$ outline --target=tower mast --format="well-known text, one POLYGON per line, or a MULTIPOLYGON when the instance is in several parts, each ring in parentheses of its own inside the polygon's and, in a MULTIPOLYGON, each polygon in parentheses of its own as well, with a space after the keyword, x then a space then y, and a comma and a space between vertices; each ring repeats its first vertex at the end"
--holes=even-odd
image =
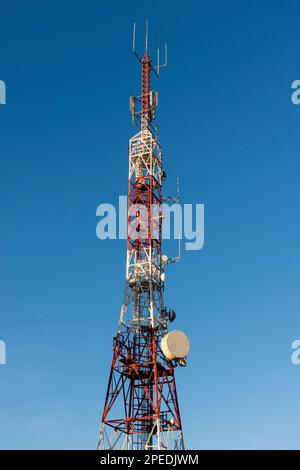
POLYGON ((162 151, 152 124, 158 104, 158 93, 150 90, 150 79, 152 71, 158 76, 161 67, 166 67, 167 56, 164 64, 159 65, 159 50, 157 66, 153 66, 148 51, 148 24, 146 28, 146 50, 141 59, 135 51, 135 24, 134 26, 133 51, 140 63, 142 79, 141 96, 130 98, 130 108, 134 123, 139 122, 140 130, 129 140, 128 215, 127 254, 126 267, 126 284, 123 304, 121 309, 118 331, 113 343, 113 356, 98 441, 98 449, 183 449, 184 445, 174 372, 175 367, 186 363, 185 357, 189 349, 188 339, 183 333, 176 331, 168 333, 168 322, 173 321, 175 317, 175 311, 167 309, 164 303, 164 271, 168 258, 162 255, 162 185, 166 174, 163 170, 162 151), (177 345, 176 352, 172 351, 174 340, 177 345))

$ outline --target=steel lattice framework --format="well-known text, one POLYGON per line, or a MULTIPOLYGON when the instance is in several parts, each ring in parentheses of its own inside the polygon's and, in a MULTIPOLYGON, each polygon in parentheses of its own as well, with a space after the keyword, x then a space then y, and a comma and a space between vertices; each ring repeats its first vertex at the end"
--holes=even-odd
POLYGON ((129 140, 128 220, 126 279, 125 294, 120 316, 118 331, 113 343, 113 356, 98 442, 98 449, 183 449, 184 445, 174 372, 177 363, 166 359, 160 347, 161 338, 167 333, 168 313, 164 303, 164 270, 165 266, 162 255, 162 185, 165 174, 162 167, 162 152, 157 136, 152 127, 152 123, 158 102, 157 93, 150 91, 150 71, 158 72, 161 66, 153 67, 148 52, 148 38, 146 38, 146 53, 140 60, 142 68, 142 93, 140 97, 130 99, 131 109, 134 119, 140 121, 140 131, 129 140))

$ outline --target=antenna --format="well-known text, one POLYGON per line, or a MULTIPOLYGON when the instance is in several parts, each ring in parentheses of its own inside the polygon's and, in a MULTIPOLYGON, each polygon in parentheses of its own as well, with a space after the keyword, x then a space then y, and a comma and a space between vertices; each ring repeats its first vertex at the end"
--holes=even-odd
POLYGON ((135 52, 135 44, 136 28, 136 24, 134 21, 133 26, 133 46, 132 50, 134 54, 135 52))
POLYGON ((157 64, 154 68, 157 75, 159 75, 159 72, 160 68, 167 67, 167 58, 168 60, 167 51, 167 44, 165 43, 164 51, 165 53, 165 59, 163 64, 160 64, 160 58, 159 60, 160 52, 158 48, 157 53, 157 64))
MULTIPOLYGON (((150 60, 151 67, 150 68, 158 77, 160 69, 167 66, 167 44, 165 44, 164 49, 164 55, 165 55, 163 64, 160 64, 160 51, 161 50, 157 49, 157 63, 154 67, 151 62, 150 60)), ((135 56, 136 56, 140 63, 142 60, 141 56, 137 53, 136 48, 136 24, 134 21, 133 26, 133 32, 132 51, 135 56)), ((146 21, 145 42, 145 52, 148 52, 149 48, 149 23, 147 19, 146 21)))
POLYGON ((145 46, 147 53, 148 51, 148 20, 146 20, 146 39, 145 46))
POLYGON ((136 43, 136 24, 134 21, 133 26, 133 44, 132 51, 133 53, 137 58, 141 63, 142 61, 140 57, 137 53, 135 49, 136 43))

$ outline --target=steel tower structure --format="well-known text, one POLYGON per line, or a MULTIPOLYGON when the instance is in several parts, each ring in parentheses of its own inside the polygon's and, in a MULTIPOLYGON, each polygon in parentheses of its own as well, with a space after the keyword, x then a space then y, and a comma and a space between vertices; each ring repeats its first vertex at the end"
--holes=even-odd
POLYGON ((138 58, 141 65, 142 78, 141 97, 130 97, 130 108, 134 122, 139 121, 140 129, 129 141, 128 217, 126 284, 124 299, 120 315, 118 332, 113 341, 113 355, 98 442, 98 449, 184 449, 183 435, 175 381, 174 370, 177 365, 185 365, 185 358, 171 360, 166 358, 160 341, 168 333, 168 322, 173 320, 176 313, 172 310, 168 311, 164 303, 164 271, 166 263, 174 261, 162 255, 162 185, 165 177, 161 147, 152 124, 158 104, 158 93, 150 90, 150 78, 152 71, 158 76, 160 68, 166 66, 167 56, 164 64, 159 65, 159 50, 157 57, 157 65, 153 66, 148 51, 148 31, 146 31, 146 49, 142 58, 135 53, 135 25, 134 27, 133 51, 138 58))

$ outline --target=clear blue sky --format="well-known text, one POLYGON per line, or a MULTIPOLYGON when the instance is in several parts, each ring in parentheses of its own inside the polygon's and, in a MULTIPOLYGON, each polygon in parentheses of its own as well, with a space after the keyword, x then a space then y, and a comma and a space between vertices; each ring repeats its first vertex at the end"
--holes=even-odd
POLYGON ((167 271, 166 303, 177 311, 176 327, 189 333, 192 345, 188 368, 178 370, 177 380, 187 448, 299 448, 299 403, 300 369, 290 363, 290 343, 300 337, 299 242, 300 108, 291 104, 290 82, 300 78, 299 42, 300 6, 298 1, 202 1, 128 2, 33 0, 26 2, 13 0, 0 3, 0 78, 7 83, 7 106, 0 106, 0 290, 0 339, 7 341, 7 366, 0 366, 0 448, 95 448, 124 284, 125 266, 125 241, 99 241, 95 234, 97 205, 103 202, 117 202, 119 194, 126 194, 128 165, 127 142, 133 131, 128 110, 129 94, 139 93, 139 69, 131 53, 131 28, 134 17, 141 31, 145 18, 149 18, 151 46, 169 44, 169 68, 154 86, 160 93, 159 125, 168 176, 167 191, 173 192, 176 175, 180 175, 183 202, 205 203, 205 247, 202 251, 185 253, 181 264, 167 271))

